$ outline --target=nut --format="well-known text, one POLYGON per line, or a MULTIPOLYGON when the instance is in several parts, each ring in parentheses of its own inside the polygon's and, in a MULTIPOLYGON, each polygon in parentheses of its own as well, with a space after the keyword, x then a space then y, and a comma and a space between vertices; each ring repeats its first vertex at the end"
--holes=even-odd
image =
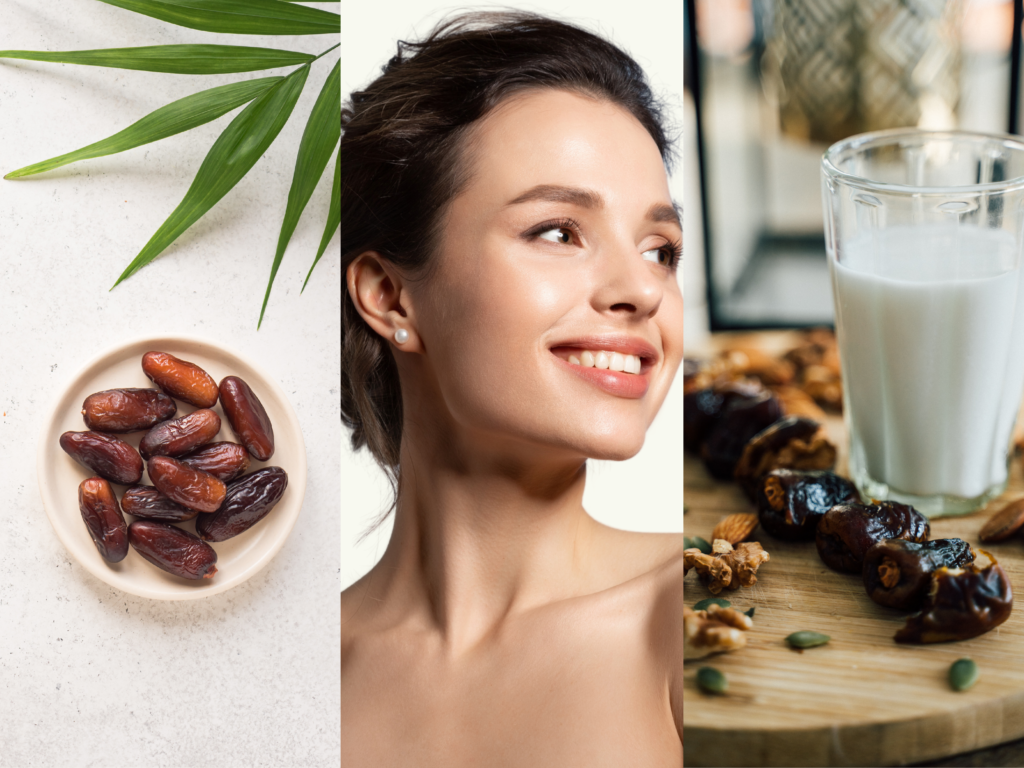
POLYGON ((1004 541, 1012 536, 1024 526, 1024 497, 1010 503, 991 517, 984 525, 979 533, 980 540, 984 543, 992 543, 1004 541))
POLYGON ((746 540, 758 526, 758 518, 755 514, 739 513, 727 516, 715 526, 712 536, 713 540, 723 539, 734 545, 746 540))
POLYGON ((741 586, 751 586, 757 581, 756 572, 760 564, 769 560, 769 555, 758 542, 740 543, 735 548, 727 541, 718 538, 713 544, 713 553, 707 556, 696 549, 684 550, 684 576, 692 568, 696 569, 702 580, 713 594, 718 594, 725 588, 736 590, 741 586))
POLYGON ((753 627, 753 622, 746 616, 732 608, 722 608, 714 604, 707 610, 697 611, 684 607, 684 660, 703 658, 714 653, 729 652, 745 647, 747 640, 745 631, 753 627))

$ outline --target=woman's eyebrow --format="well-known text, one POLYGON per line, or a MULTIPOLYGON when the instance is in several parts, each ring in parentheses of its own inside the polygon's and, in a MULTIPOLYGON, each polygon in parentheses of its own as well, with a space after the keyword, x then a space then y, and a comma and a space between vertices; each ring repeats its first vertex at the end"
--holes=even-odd
POLYGON ((596 209, 603 207, 604 201, 600 194, 591 190, 580 188, 546 184, 540 184, 528 190, 506 204, 508 206, 534 201, 558 202, 572 204, 583 208, 596 209))
POLYGON ((674 223, 682 229, 680 210, 680 206, 676 204, 656 203, 649 208, 646 217, 649 221, 660 222, 674 223))

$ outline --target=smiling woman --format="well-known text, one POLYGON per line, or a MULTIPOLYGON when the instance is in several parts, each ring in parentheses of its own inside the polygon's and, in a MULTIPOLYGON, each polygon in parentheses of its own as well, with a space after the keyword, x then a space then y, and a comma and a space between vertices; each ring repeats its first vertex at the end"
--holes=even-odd
POLYGON ((681 765, 682 756, 682 536, 627 533, 598 524, 582 507, 587 459, 626 459, 638 453, 682 359, 683 301, 676 275, 682 230, 665 175, 671 151, 657 103, 638 64, 609 42, 575 26, 527 14, 477 14, 452 18, 419 43, 403 43, 382 74, 343 109, 341 246, 348 284, 342 327, 342 412, 356 448, 365 445, 396 485, 394 532, 381 562, 342 594, 342 737, 348 765, 477 765, 681 765))

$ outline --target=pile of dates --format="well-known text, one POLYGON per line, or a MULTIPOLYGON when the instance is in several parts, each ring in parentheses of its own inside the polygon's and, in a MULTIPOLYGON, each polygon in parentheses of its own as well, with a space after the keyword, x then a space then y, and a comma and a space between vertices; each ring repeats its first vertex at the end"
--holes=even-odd
POLYGON ((201 367, 163 352, 151 351, 142 356, 142 371, 158 388, 116 388, 89 395, 81 409, 87 431, 65 432, 60 438, 61 449, 94 474, 79 485, 78 500, 83 520, 102 558, 113 564, 127 557, 129 546, 150 563, 178 577, 193 580, 211 579, 216 572, 217 553, 211 545, 237 536, 260 522, 281 499, 289 483, 285 470, 273 465, 248 473, 251 458, 266 463, 274 453, 274 432, 265 408, 247 383, 235 376, 226 376, 219 384, 201 367), (218 402, 238 442, 216 441, 222 418, 213 408, 218 402), (145 432, 137 449, 117 435, 145 432), (177 418, 177 399, 197 409, 177 418), (111 484, 127 486, 119 501, 111 484), (177 525, 194 520, 195 534, 177 525), (152 485, 141 484, 144 470, 152 485), (127 524, 125 513, 135 519, 127 524))
POLYGON ((828 471, 799 471, 776 468, 758 479, 756 493, 759 521, 768 533, 785 541, 814 540, 821 560, 833 570, 860 575, 869 598, 884 606, 914 613, 894 637, 898 643, 930 643, 973 638, 1003 623, 1011 614, 1013 598, 1009 578, 992 556, 981 550, 988 562, 983 566, 976 564, 977 552, 966 542, 958 538, 929 540, 930 524, 914 507, 894 501, 863 503, 853 483, 828 471))

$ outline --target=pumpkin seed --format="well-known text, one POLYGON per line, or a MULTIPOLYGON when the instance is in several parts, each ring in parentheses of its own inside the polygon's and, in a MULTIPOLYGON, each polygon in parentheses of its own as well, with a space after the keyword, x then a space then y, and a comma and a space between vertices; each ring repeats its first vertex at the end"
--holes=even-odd
POLYGON ((688 549, 693 548, 697 548, 704 554, 712 554, 712 546, 703 538, 698 536, 696 537, 684 537, 684 548, 688 549))
POLYGON ((705 610, 712 604, 718 605, 723 608, 727 608, 731 606, 731 602, 729 600, 722 598, 708 598, 700 601, 694 605, 694 610, 705 610))
POLYGON ((976 663, 972 660, 968 658, 961 658, 956 661, 949 667, 948 678, 951 687, 956 691, 965 691, 974 685, 977 681, 979 677, 979 670, 976 663))
POLYGON ((711 694, 724 694, 728 688, 728 681, 726 677, 722 672, 715 668, 706 666, 698 669, 696 677, 696 681, 698 686, 703 692, 711 694))
POLYGON ((746 611, 744 613, 747 617, 752 618, 753 618, 755 611, 755 607, 751 607, 746 611))
POLYGON ((786 638, 786 642, 792 647, 802 649, 815 647, 823 645, 830 641, 830 636, 825 634, 812 631, 799 631, 791 634, 786 638))

